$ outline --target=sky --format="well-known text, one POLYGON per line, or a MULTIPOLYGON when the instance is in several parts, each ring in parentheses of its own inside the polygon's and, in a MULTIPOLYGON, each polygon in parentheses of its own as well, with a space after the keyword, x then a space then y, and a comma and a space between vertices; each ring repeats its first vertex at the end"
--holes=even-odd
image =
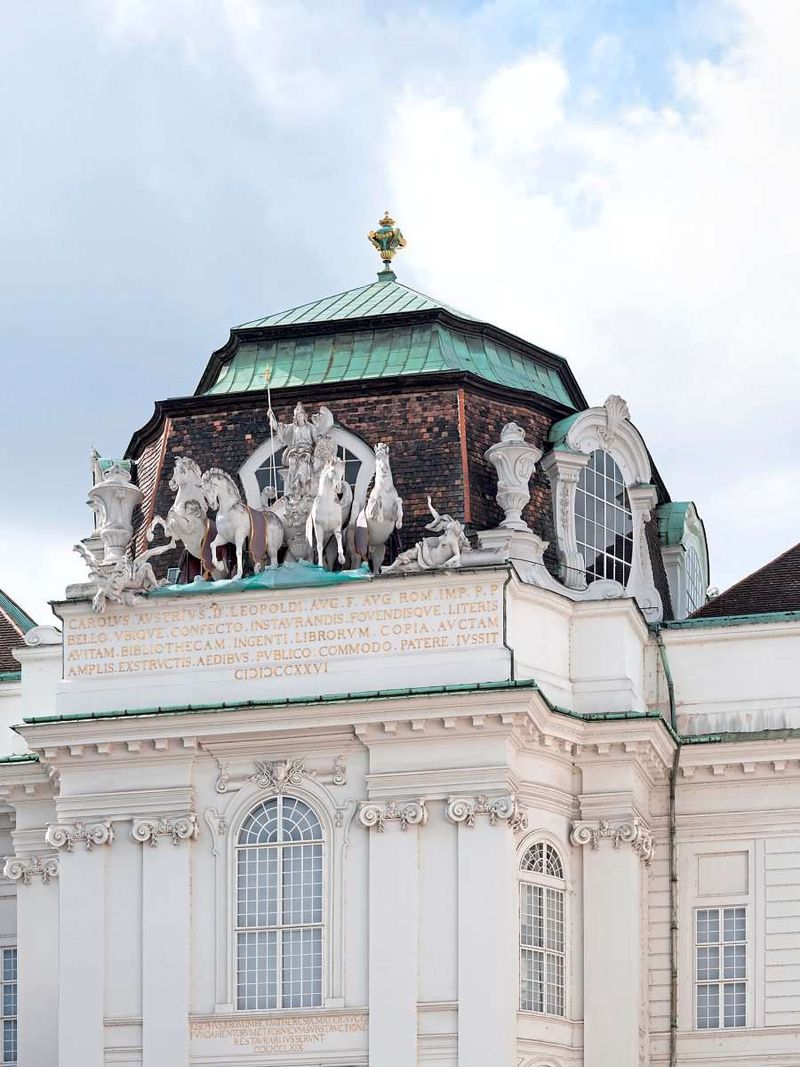
POLYGON ((0 585, 41 622, 53 621, 46 604, 84 573, 71 545, 91 531, 88 452, 120 456, 159 398, 192 394, 210 353, 227 340, 229 326, 371 281, 378 263, 364 236, 389 207, 409 242, 396 261, 399 280, 566 356, 592 405, 615 393, 624 396, 674 500, 695 500, 710 539, 712 583, 722 589, 800 540, 798 293, 800 289, 800 66, 800 5, 793 0, 400 0, 336 0, 70 0, 0 6, 0 361, 3 401, 0 425, 0 585))

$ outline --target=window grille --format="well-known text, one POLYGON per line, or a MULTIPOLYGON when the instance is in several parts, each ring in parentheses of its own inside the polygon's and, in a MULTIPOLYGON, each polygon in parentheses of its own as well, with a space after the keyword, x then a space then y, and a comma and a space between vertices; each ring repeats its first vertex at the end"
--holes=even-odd
POLYGON ((2 1064, 17 1064, 18 1023, 17 1018, 18 984, 17 961, 17 951, 16 947, 2 948, 2 972, 1 976, 2 994, 2 1064))
MULTIPOLYGON (((273 459, 270 455, 255 473, 260 495, 264 489, 276 482, 277 497, 282 497, 284 493, 283 464, 283 457, 285 449, 281 447, 274 452, 274 471, 273 467, 273 459)), ((341 444, 337 444, 336 454, 345 463, 345 479, 349 484, 354 493, 358 476, 362 463, 361 459, 341 444)))
POLYGON ((237 1009, 245 1011, 321 1006, 322 1000, 323 916, 323 843, 320 822, 310 807, 295 797, 278 796, 262 802, 249 813, 239 833, 236 860, 236 896, 237 1009))
POLYGON ((705 594, 702 566, 697 551, 693 548, 689 548, 686 557, 687 614, 690 614, 705 603, 706 599, 705 594))
POLYGON ((533 845, 525 852, 521 864, 520 905, 520 1010, 561 1016, 565 1016, 565 974, 566 968, 565 891, 563 883, 563 866, 556 850, 544 841, 533 845))
POLYGON ((575 519, 577 548, 583 556, 587 583, 602 578, 615 580, 626 587, 630 573, 633 554, 633 517, 623 476, 613 457, 601 449, 592 453, 588 465, 581 471, 575 495, 575 519))
POLYGON ((747 994, 747 908, 737 907, 698 909, 696 913, 695 946, 696 1025, 698 1029, 733 1028, 746 1026, 747 994))

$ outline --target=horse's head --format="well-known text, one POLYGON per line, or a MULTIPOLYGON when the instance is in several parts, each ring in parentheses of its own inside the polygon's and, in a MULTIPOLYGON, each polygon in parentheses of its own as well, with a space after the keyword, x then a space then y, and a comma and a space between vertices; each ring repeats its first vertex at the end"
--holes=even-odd
POLYGON ((201 472, 196 462, 190 456, 182 455, 176 458, 175 464, 172 477, 169 482, 169 486, 172 491, 177 491, 189 482, 196 484, 200 484, 201 480, 201 472))
POLYGON ((208 504, 210 508, 215 509, 219 508, 219 483, 218 476, 221 472, 217 468, 212 468, 202 474, 201 485, 208 504))
POLYGON ((344 461, 340 458, 336 458, 328 461, 323 469, 320 479, 330 485, 334 492, 338 495, 343 491, 344 478, 345 474, 345 466, 344 461))
POLYGON ((375 446, 376 473, 380 473, 386 475, 390 473, 389 448, 385 443, 381 442, 375 446))

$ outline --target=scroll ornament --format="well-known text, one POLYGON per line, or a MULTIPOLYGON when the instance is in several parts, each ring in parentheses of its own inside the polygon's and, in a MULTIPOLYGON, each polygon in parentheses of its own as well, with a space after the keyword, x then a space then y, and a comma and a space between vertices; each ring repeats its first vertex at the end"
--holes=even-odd
POLYGON ((131 836, 134 841, 156 847, 159 837, 166 837, 171 839, 173 845, 177 846, 183 841, 196 839, 199 831, 196 814, 175 817, 167 816, 152 818, 135 819, 132 824, 131 831, 131 836))
POLYGON ((359 820, 363 826, 369 829, 375 828, 380 834, 384 832, 386 822, 395 821, 399 822, 401 831, 407 831, 410 826, 426 826, 428 818, 428 814, 424 799, 406 801, 390 801, 384 804, 369 802, 362 803, 359 812, 359 820))
POLYGON ((41 878, 43 883, 47 883, 58 876, 59 870, 59 861, 57 857, 36 855, 25 857, 10 856, 6 860, 2 875, 6 878, 15 881, 20 881, 25 885, 30 885, 35 875, 41 878))
POLYGON ((475 797, 449 797, 446 814, 449 820, 455 824, 463 823, 470 828, 474 827, 478 816, 488 816, 490 825, 495 826, 498 822, 505 823, 515 832, 526 829, 528 824, 527 816, 523 813, 514 794, 509 794, 493 798, 480 794, 475 797))
POLYGON ((615 825, 608 820, 600 820, 596 823, 588 822, 576 822, 573 826, 569 839, 573 845, 589 845, 595 850, 599 848, 601 840, 610 840, 616 850, 624 845, 630 845, 635 853, 641 857, 646 866, 650 865, 655 849, 655 845, 651 834, 641 824, 637 817, 615 825))
POLYGON ((53 824, 46 830, 45 841, 49 846, 59 849, 63 849, 67 852, 72 852, 76 844, 83 843, 87 851, 91 851, 97 846, 110 845, 115 837, 113 827, 108 820, 91 823, 86 823, 79 821, 72 824, 53 824))

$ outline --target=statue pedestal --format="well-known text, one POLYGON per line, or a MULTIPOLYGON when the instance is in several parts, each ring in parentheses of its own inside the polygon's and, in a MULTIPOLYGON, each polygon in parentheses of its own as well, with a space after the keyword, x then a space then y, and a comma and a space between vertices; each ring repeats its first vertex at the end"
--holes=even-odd
POLYGON ((477 536, 481 548, 493 552, 500 558, 504 560, 514 559, 532 563, 543 563, 543 554, 549 543, 544 541, 530 530, 517 530, 502 526, 491 530, 478 532, 477 536))

